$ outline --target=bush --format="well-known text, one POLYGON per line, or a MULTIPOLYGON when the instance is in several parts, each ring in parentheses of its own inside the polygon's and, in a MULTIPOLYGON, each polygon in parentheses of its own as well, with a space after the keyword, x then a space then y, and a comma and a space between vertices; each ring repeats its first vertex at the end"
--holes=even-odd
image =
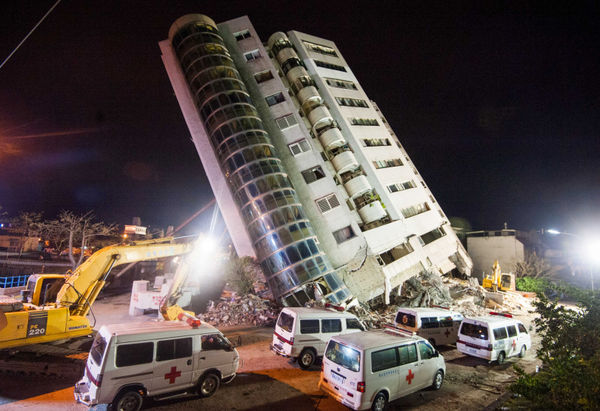
POLYGON ((516 286, 517 290, 529 292, 542 293, 551 288, 551 283, 548 279, 540 278, 526 277, 516 278, 516 286))

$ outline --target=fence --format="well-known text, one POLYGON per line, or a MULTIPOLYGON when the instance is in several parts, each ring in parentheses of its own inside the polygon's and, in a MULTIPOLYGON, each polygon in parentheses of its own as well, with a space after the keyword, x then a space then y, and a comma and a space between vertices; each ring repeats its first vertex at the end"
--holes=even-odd
POLYGON ((25 286, 30 275, 29 274, 27 275, 22 275, 6 277, 0 277, 0 288, 5 288, 18 287, 25 286))

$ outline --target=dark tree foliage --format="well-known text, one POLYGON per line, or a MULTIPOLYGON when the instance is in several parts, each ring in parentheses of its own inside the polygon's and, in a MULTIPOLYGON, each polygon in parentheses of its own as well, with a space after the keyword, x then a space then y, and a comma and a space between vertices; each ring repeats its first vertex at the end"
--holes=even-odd
POLYGON ((578 309, 565 308, 541 294, 535 305, 540 317, 535 320, 536 330, 543 336, 537 352, 538 358, 542 360, 542 367, 538 373, 531 375, 524 373, 522 369, 516 367, 519 374, 518 380, 511 386, 511 390, 521 396, 513 405, 518 407, 523 406, 530 409, 593 410, 600 410, 600 294, 574 288, 573 286, 554 286, 556 293, 570 295, 578 301, 578 309))

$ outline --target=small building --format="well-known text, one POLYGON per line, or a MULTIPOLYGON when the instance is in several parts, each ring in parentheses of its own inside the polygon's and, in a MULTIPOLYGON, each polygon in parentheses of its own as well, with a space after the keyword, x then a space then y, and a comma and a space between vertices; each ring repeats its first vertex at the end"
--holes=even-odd
POLYGON ((16 231, 9 228, 0 229, 0 250, 5 251, 11 253, 20 252, 24 252, 33 251, 37 249, 39 242, 39 238, 37 237, 24 236, 20 233, 16 231))
POLYGON ((481 283, 484 273, 490 274, 495 260, 498 260, 503 272, 513 272, 516 262, 525 260, 525 248, 524 244, 518 237, 518 230, 504 228, 504 229, 492 231, 473 231, 466 233, 467 249, 470 256, 473 262, 473 268, 472 275, 478 278, 481 283))

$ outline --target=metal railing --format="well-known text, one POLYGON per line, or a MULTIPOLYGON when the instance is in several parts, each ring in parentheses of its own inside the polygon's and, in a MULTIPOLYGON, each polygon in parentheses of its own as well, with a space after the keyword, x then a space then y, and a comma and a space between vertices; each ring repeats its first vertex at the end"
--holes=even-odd
POLYGON ((18 287, 25 286, 30 275, 29 274, 27 275, 23 275, 4 277, 0 277, 0 288, 5 288, 18 287))

